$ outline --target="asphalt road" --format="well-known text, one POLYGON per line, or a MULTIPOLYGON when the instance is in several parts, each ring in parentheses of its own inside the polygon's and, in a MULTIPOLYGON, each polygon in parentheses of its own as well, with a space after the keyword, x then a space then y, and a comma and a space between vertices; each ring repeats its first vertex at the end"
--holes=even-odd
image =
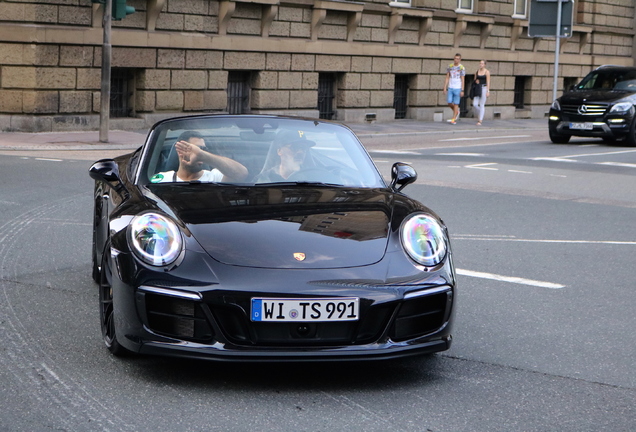
POLYGON ((88 161, 106 156, 103 152, 6 153, 0 156, 0 321, 0 430, 17 431, 71 430, 76 431, 273 430, 296 431, 630 431, 636 419, 636 327, 634 290, 636 150, 581 140, 565 145, 548 144, 545 131, 479 133, 365 137, 365 143, 384 174, 395 160, 411 162, 419 173, 418 181, 404 190, 439 213, 450 228, 459 278, 459 301, 453 348, 444 354, 381 363, 272 365, 229 364, 147 357, 120 360, 111 356, 101 343, 97 307, 97 290, 90 277, 91 201, 92 182, 87 175, 88 161))

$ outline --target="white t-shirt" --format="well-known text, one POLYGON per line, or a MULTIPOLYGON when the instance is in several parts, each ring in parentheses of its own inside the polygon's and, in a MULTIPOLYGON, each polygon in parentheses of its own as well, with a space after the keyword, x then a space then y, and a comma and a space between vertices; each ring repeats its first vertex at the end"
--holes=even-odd
MULTIPOLYGON (((178 177, 175 171, 171 171, 156 173, 151 179, 151 183, 174 182, 183 182, 184 180, 178 177)), ((223 180, 223 175, 217 168, 212 170, 203 170, 203 174, 196 180, 203 182, 219 182, 223 180)))
POLYGON ((462 89, 462 82, 461 77, 465 76, 465 69, 463 65, 456 66, 452 62, 447 68, 447 73, 449 73, 450 80, 449 78, 448 88, 457 89, 462 89))

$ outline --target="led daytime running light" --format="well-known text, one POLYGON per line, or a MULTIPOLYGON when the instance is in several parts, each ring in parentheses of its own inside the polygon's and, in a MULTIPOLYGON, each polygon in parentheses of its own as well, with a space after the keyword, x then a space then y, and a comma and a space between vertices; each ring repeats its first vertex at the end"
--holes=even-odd
POLYGON ((447 242, 445 233, 441 225, 433 217, 422 214, 411 216, 403 225, 402 230, 402 242, 405 249, 411 258, 420 264, 430 267, 435 266, 442 262, 446 256, 447 250, 447 242))
POLYGON ((130 230, 130 239, 133 249, 140 258, 147 263, 156 266, 164 266, 173 263, 178 257, 182 248, 182 240, 180 232, 177 226, 167 218, 161 215, 154 213, 147 213, 137 216, 131 221, 130 230))

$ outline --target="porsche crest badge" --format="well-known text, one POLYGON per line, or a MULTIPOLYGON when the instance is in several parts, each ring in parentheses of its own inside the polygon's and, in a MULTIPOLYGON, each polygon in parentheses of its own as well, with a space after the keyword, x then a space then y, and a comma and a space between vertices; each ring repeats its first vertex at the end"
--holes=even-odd
POLYGON ((297 253, 293 253, 293 257, 298 261, 304 261, 306 257, 305 253, 299 252, 295 252, 297 253))

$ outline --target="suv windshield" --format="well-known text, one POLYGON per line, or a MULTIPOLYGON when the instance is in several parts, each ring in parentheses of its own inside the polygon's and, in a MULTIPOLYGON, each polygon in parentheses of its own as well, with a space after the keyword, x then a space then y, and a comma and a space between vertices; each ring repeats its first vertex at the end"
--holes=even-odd
POLYGON ((624 91, 632 91, 636 92, 636 70, 612 69, 606 70, 598 70, 590 73, 574 88, 578 90, 587 90, 594 89, 624 91))

